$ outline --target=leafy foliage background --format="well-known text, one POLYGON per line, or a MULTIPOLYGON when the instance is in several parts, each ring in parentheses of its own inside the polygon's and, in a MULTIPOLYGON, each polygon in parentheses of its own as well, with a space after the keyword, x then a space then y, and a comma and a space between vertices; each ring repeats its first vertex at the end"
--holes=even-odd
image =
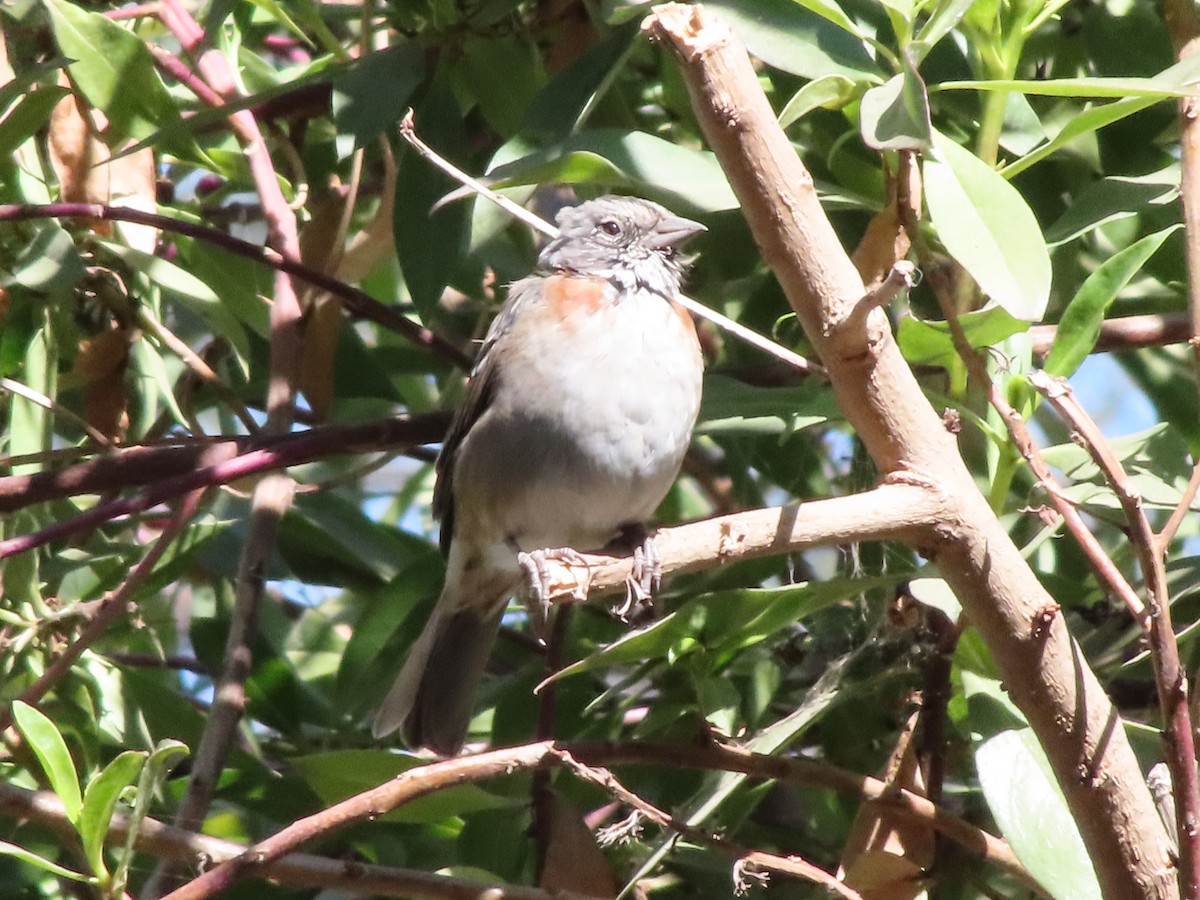
MULTIPOLYGON (((926 207, 913 252, 926 272, 960 264, 993 301, 963 287, 958 310, 973 344, 991 349, 994 379, 1031 419, 1118 566, 1135 570, 1112 493, 1023 380, 1035 360, 1068 377, 1090 356, 1103 318, 1153 313, 1169 324, 1186 309, 1174 102, 1191 74, 1174 63, 1168 32, 1150 3, 715 1, 761 63, 760 78, 816 180, 845 246, 856 247, 887 200, 901 152, 923 151, 926 207), (1063 323, 1051 336, 1030 322, 1063 323)), ((803 351, 803 339, 702 139, 672 60, 637 32, 645 7, 621 2, 422 1, 352 4, 215 2, 196 11, 210 46, 229 60, 240 79, 237 106, 255 111, 300 227, 306 263, 344 274, 330 247, 358 247, 350 281, 469 351, 511 282, 533 266, 535 241, 484 201, 437 202, 456 187, 397 141, 397 122, 411 105, 420 135, 451 160, 542 210, 610 190, 637 192, 705 222, 689 289, 702 302, 803 351)), ((742 563, 670 580, 649 616, 627 625, 595 603, 575 611, 558 652, 571 667, 555 684, 554 737, 686 744, 712 738, 826 761, 862 773, 882 772, 923 692, 916 751, 945 773, 928 790, 968 819, 1002 834, 1054 896, 1095 896, 1090 866, 1030 731, 1004 694, 986 648, 969 626, 954 640, 955 605, 920 557, 883 543, 742 563)), ((199 240, 52 217, 0 228, 0 374, 53 401, 53 409, 6 391, 5 463, 12 476, 63 467, 116 445, 195 441, 261 427, 267 382, 272 271, 199 240), (216 373, 206 382, 182 343, 216 373)), ((368 719, 433 605, 443 571, 428 513, 433 451, 336 455, 290 469, 301 486, 271 558, 243 725, 204 827, 207 833, 249 842, 414 763, 370 741, 368 719)), ((119 199, 261 240, 261 214, 240 147, 223 122, 162 65, 179 44, 152 16, 116 17, 117 5, 25 0, 1 11, 8 71, 0 97, 0 202, 15 204, 119 199), (91 154, 116 153, 104 166, 72 163, 63 145, 82 134, 91 154), (72 124, 61 110, 71 97, 92 125, 72 124)), ((246 521, 248 484, 213 490, 121 618, 38 705, 59 732, 83 785, 128 751, 198 744, 222 658, 246 521)), ((658 517, 666 523, 869 488, 875 475, 820 380, 800 378, 705 326, 709 373, 693 455, 658 517)), ((902 346, 935 403, 960 411, 963 453, 1046 584, 1120 708, 1147 768, 1159 758, 1154 683, 1129 616, 1104 593, 1076 545, 1034 514, 1045 498, 957 358, 928 280, 892 310, 902 346)), ((530 774, 440 792, 322 842, 322 854, 534 884, 567 828, 532 831, 530 774)), ((120 585, 165 523, 162 506, 73 534, 3 562, 2 696, 18 698, 84 625, 95 603, 120 585)), ((464 377, 451 361, 310 293, 297 428, 452 408, 464 377)), ((856 820, 858 797, 659 767, 622 773, 629 788, 738 841, 837 869, 856 820)), ((1181 345, 1115 352, 1077 377, 1111 379, 1119 415, 1139 395, 1158 423, 1118 445, 1149 504, 1168 511, 1180 498, 1200 436, 1192 364, 1181 345)), ((515 606, 479 703, 472 740, 499 746, 541 738, 535 690, 548 666, 515 606)), ((2 837, 38 857, 0 856, 0 882, 24 896, 64 896, 69 888, 44 862, 99 876, 96 865, 39 828, 4 819, 2 837)), ((909 839, 894 854, 932 872, 937 897, 1019 896, 1013 881, 946 844, 934 856, 909 839)), ((673 846, 639 889, 666 896, 724 896, 732 890, 728 860, 686 842, 673 846)), ((1195 518, 1181 529, 1169 569, 1186 662, 1195 663, 1195 518)), ((6 538, 35 533, 116 495, 109 491, 21 507, 0 524, 6 538)), ((605 851, 601 863, 618 886, 639 871, 665 837, 652 829, 605 851)), ((552 787, 567 816, 604 818, 605 792, 559 772, 552 787)), ((3 778, 24 786, 46 785, 46 766, 10 740, 3 778)), ((150 811, 167 820, 185 785, 186 764, 165 780, 150 811)), ((820 888, 776 878, 771 894, 815 897, 820 888)), ((256 881, 233 893, 261 897, 298 893, 256 881)), ((154 865, 138 854, 128 876, 135 893, 154 865)), ((601 852, 586 841, 567 844, 581 859, 601 852)))

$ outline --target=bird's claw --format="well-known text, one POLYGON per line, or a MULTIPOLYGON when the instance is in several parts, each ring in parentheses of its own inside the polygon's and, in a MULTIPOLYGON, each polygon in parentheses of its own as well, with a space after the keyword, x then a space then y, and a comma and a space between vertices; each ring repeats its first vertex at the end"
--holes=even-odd
POLYGON ((527 578, 526 605, 535 633, 541 634, 544 629, 551 603, 570 602, 581 603, 586 601, 590 587, 592 575, 590 567, 584 555, 570 548, 536 550, 518 553, 517 561, 527 578))
POLYGON ((633 562, 630 575, 626 580, 626 593, 623 602, 613 609, 613 614, 626 623, 638 609, 649 604, 660 586, 662 573, 660 556, 652 537, 640 528, 640 533, 636 532, 632 536, 640 537, 640 542, 633 546, 633 562))

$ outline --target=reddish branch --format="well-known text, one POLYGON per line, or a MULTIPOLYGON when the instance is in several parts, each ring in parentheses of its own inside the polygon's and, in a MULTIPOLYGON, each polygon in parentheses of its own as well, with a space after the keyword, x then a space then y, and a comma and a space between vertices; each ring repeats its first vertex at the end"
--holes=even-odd
POLYGON ((340 299, 351 314, 397 332, 414 343, 463 368, 470 368, 470 360, 462 352, 430 330, 419 325, 391 307, 384 305, 368 294, 300 261, 299 257, 281 253, 275 249, 247 242, 219 230, 174 218, 127 208, 78 203, 57 203, 40 205, 0 204, 0 222, 22 221, 49 218, 77 218, 122 221, 146 225, 206 242, 239 256, 258 262, 327 291, 340 299))
MULTIPOLYGON (((0 543, 0 559, 23 552, 122 516, 143 512, 161 503, 193 490, 224 484, 244 477, 275 471, 324 455, 361 448, 334 446, 339 433, 336 429, 319 429, 293 436, 278 436, 276 446, 244 452, 230 458, 228 445, 215 445, 204 448, 197 461, 203 466, 178 476, 154 481, 143 491, 133 496, 103 503, 75 517, 59 521, 35 533, 15 537, 0 543), (218 463, 208 461, 219 457, 218 463)), ((446 419, 442 414, 418 417, 401 417, 383 427, 378 422, 362 427, 363 436, 375 429, 387 434, 390 443, 397 450, 439 440, 445 429, 446 419)), ((89 481, 99 488, 100 461, 71 468, 79 480, 89 481)), ((42 484, 42 489, 65 489, 55 475, 47 474, 47 482, 42 484)), ((107 471, 128 469, 128 465, 122 462, 107 471)), ((181 465, 186 456, 170 462, 181 465)), ((13 477, 37 479, 42 475, 13 477)))
MULTIPOLYGON (((343 425, 327 425, 300 432, 250 437, 234 437, 217 441, 200 439, 161 446, 135 446, 121 449, 53 471, 0 477, 0 513, 8 513, 39 503, 80 495, 103 493, 158 483, 226 464, 239 467, 252 474, 289 467, 340 454, 360 454, 385 451, 400 453, 420 445, 440 442, 452 414, 436 412, 343 425), (242 457, 252 453, 258 455, 248 460, 242 457)), ((204 486, 213 486, 227 482, 212 481, 204 486)), ((238 467, 223 471, 236 472, 238 467)))
MULTIPOLYGON (((297 853, 292 854, 268 867, 271 882, 302 888, 331 888, 357 896, 367 895, 429 900, 599 900, 575 892, 558 890, 552 892, 535 888, 484 882, 425 872, 297 853)), ((149 817, 142 820, 135 846, 137 851, 191 866, 223 862, 246 851, 245 845, 171 826, 149 817)), ((0 781, 0 816, 34 823, 54 833, 68 846, 78 841, 78 835, 58 796, 48 791, 31 791, 0 781)), ((129 829, 128 817, 115 814, 104 839, 111 846, 122 846, 129 829)))

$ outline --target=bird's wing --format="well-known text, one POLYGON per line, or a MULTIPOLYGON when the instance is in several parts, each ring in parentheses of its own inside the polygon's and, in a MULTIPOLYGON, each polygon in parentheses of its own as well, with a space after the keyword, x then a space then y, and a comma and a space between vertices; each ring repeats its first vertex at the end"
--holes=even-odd
POLYGON ((481 346, 468 380, 465 398, 452 419, 435 465, 436 479, 432 502, 433 514, 441 523, 439 544, 443 554, 448 554, 454 527, 454 503, 453 476, 458 451, 470 430, 488 408, 497 384, 496 354, 492 352, 497 343, 510 331, 521 310, 537 297, 543 279, 533 276, 511 284, 506 303, 490 326, 481 346))

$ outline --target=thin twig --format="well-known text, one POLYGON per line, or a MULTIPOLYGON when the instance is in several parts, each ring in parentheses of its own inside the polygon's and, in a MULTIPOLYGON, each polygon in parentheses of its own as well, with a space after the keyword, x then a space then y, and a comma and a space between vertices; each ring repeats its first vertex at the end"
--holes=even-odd
MULTIPOLYGON (((1108 319, 1103 322, 1093 352, 1097 353, 1139 349, 1145 347, 1163 346, 1188 341, 1190 334, 1190 322, 1187 313, 1163 313, 1130 316, 1108 319)), ((1042 359, 1048 354, 1058 333, 1058 325, 1034 325, 1029 331, 1034 355, 1042 359)))
MULTIPOLYGON (((558 228, 505 197, 444 159, 418 137, 415 131, 413 112, 410 108, 400 124, 401 137, 412 146, 419 155, 474 192, 486 198, 520 221, 550 238, 558 237, 558 228)), ((823 376, 825 371, 818 365, 714 310, 681 294, 677 299, 679 303, 695 315, 708 320, 738 338, 806 373, 823 376)))
POLYGON ((1192 469, 1188 484, 1185 488, 1179 501, 1162 529, 1155 537, 1155 547, 1158 554, 1165 557, 1169 549, 1169 545, 1188 516, 1194 513, 1192 505, 1200 488, 1200 459, 1197 459, 1192 469))
POLYGON ((108 437, 90 425, 87 421, 72 410, 60 404, 52 398, 22 383, 6 377, 0 377, 0 387, 52 413, 70 421, 82 428, 96 443, 103 447, 111 447, 112 444, 108 437))
MULTIPOLYGON (((119 586, 107 594, 94 610, 90 620, 81 633, 50 664, 39 678, 21 693, 19 700, 35 706, 54 685, 66 675, 88 647, 103 635, 114 621, 128 610, 133 598, 142 587, 165 552, 193 518, 205 493, 202 488, 188 493, 170 518, 155 542, 119 586)), ((0 733, 11 725, 12 704, 0 709, 0 733)))
MULTIPOLYGON (((340 455, 381 452, 411 453, 417 445, 439 443, 452 415, 447 412, 434 412, 347 424, 333 424, 281 435, 195 437, 158 444, 132 445, 56 470, 0 477, 0 514, 13 512, 35 504, 80 495, 107 493, 152 484, 234 460, 240 454, 265 450, 271 456, 251 465, 256 473, 340 455)), ((11 460, 12 465, 32 461, 25 455, 11 460)))
POLYGON ((1020 413, 1013 408, 988 372, 984 358, 970 344, 959 322, 942 276, 936 269, 930 272, 930 282, 945 314, 955 348, 973 380, 986 392, 989 403, 1002 418, 1015 447, 1030 467, 1069 531, 1075 538, 1093 569, 1114 595, 1120 599, 1136 622, 1147 631, 1150 624, 1145 605, 1087 525, 1073 502, 1065 493, 1040 451, 1020 413))
POLYGON ((828 890, 850 900, 862 900, 862 896, 826 871, 796 856, 783 857, 757 850, 742 847, 722 837, 701 830, 656 807, 635 793, 625 788, 609 770, 586 765, 578 761, 567 750, 554 750, 553 755, 580 778, 600 787, 617 799, 660 826, 675 832, 689 841, 718 851, 735 859, 735 894, 745 893, 747 885, 742 879, 755 870, 776 871, 824 886, 828 890))
MULTIPOLYGON (((338 452, 357 452, 361 447, 338 448, 333 445, 339 431, 318 430, 284 438, 270 447, 253 450, 230 457, 228 445, 209 446, 197 461, 202 464, 209 459, 220 460, 166 480, 150 479, 150 485, 139 494, 97 505, 75 517, 58 521, 36 532, 0 541, 0 559, 27 551, 122 516, 143 512, 163 502, 195 489, 225 484, 247 476, 265 473, 338 452)), ((418 417, 399 417, 392 428, 380 430, 394 450, 434 442, 445 433, 446 415, 432 414, 418 417)), ((92 483, 91 488, 98 491, 103 483, 92 483)), ((174 460, 182 466, 189 456, 174 460)), ((67 493, 88 493, 86 488, 67 493)), ((371 431, 380 427, 378 423, 372 423, 371 431)), ((35 475, 11 478, 39 478, 35 475)))
POLYGON ((1150 622, 1149 643, 1164 724, 1164 748, 1167 763, 1171 770, 1178 831, 1179 870, 1186 896, 1195 897, 1200 889, 1200 773, 1197 768, 1195 738, 1188 703, 1188 680, 1181 664, 1171 613, 1164 558, 1144 510, 1141 496, 1095 422, 1080 405, 1066 381, 1035 370, 1028 379, 1063 418, 1110 483, 1125 513, 1132 545, 1137 555, 1147 591, 1150 622))

